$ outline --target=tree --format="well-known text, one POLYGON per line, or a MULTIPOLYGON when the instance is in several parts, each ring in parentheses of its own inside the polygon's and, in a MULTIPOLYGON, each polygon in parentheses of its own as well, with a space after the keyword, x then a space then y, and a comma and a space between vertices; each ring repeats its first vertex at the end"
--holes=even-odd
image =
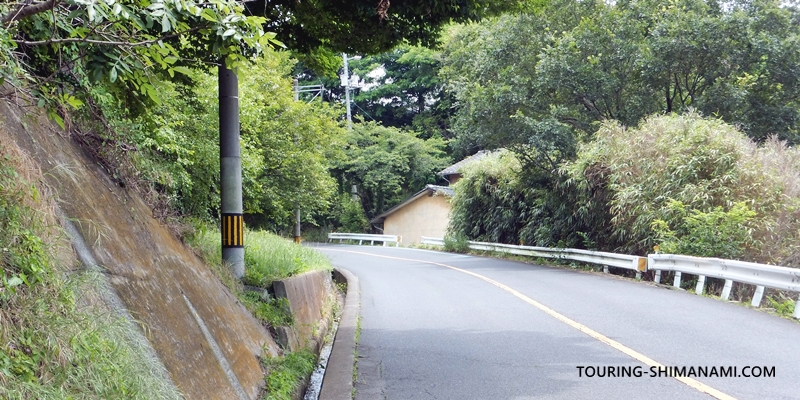
MULTIPOLYGON (((197 2, 193 0, 164 0, 136 2, 109 0, 94 1, 74 0, 46 0, 39 2, 4 3, 0 8, 4 28, 0 28, 0 58, 6 67, 2 71, 2 78, 16 89, 28 92, 51 104, 60 103, 74 107, 82 105, 67 87, 84 86, 105 80, 116 85, 121 95, 134 95, 145 101, 160 101, 153 82, 161 74, 171 77, 189 72, 186 66, 206 62, 216 62, 222 56, 235 63, 247 55, 269 46, 274 35, 263 32, 264 17, 244 16, 242 5, 232 0, 212 0, 208 2, 197 2)), ((51 116, 61 123, 61 116, 51 112, 51 116)))
MULTIPOLYGON (((770 0, 747 0, 728 2, 697 0, 662 1, 574 2, 555 0, 537 10, 503 16, 450 29, 444 39, 442 72, 448 89, 454 94, 456 112, 451 119, 457 150, 468 155, 478 149, 506 148, 513 151, 522 165, 506 188, 494 188, 494 182, 486 181, 498 197, 484 196, 488 209, 507 207, 503 201, 509 198, 525 203, 520 225, 503 222, 511 219, 497 218, 498 226, 484 226, 474 234, 543 245, 560 243, 617 250, 618 245, 641 252, 650 232, 649 220, 611 225, 613 194, 608 183, 599 178, 610 173, 601 166, 581 170, 589 184, 576 186, 577 176, 567 179, 560 169, 574 160, 579 145, 592 142, 599 128, 610 121, 634 127, 651 114, 700 112, 740 126, 749 137, 767 143, 771 134, 792 143, 798 140, 800 107, 798 103, 800 15, 796 6, 770 0), (637 240, 625 235, 635 231, 637 240)), ((623 130, 634 142, 638 133, 623 130)), ((637 201, 648 208, 653 202, 637 201)), ((611 146, 610 152, 620 152, 619 147, 611 146)), ((635 155, 641 159, 642 148, 635 155)))
POLYGON ((283 53, 264 63, 255 65, 243 72, 240 80, 242 101, 241 117, 245 176, 250 176, 243 184, 245 191, 245 213, 261 215, 271 226, 282 226, 281 222, 290 220, 294 209, 299 206, 303 209, 307 220, 327 210, 336 192, 336 184, 329 171, 335 161, 341 157, 341 147, 344 143, 344 129, 337 120, 342 108, 319 102, 306 103, 294 100, 292 82, 288 76, 293 63, 288 60, 287 54, 283 53), (247 163, 250 156, 252 164, 247 163))
POLYGON ((266 17, 270 31, 276 32, 279 38, 291 49, 303 52, 326 49, 353 54, 376 54, 387 51, 403 42, 429 46, 436 43, 441 28, 451 22, 464 22, 477 20, 484 16, 522 7, 526 3, 513 0, 494 1, 480 0, 417 0, 398 2, 391 2, 387 0, 342 0, 310 1, 280 0, 276 1, 259 0, 245 3, 250 14, 266 17))
MULTIPOLYGON (((235 67, 251 55, 279 42, 274 40, 276 34, 293 49, 303 53, 315 53, 320 56, 331 55, 330 51, 357 50, 361 52, 381 52, 404 40, 414 43, 433 43, 442 24, 452 21, 464 21, 514 6, 514 1, 495 2, 442 0, 418 0, 393 6, 387 1, 369 1, 343 2, 339 0, 299 2, 293 0, 238 2, 234 0, 213 0, 206 2, 191 0, 146 0, 139 2, 108 0, 45 0, 37 2, 24 1, 0 4, 0 60, 3 64, 2 78, 15 88, 33 94, 56 109, 58 103, 76 108, 82 105, 71 88, 90 85, 105 79, 115 84, 121 97, 137 96, 141 102, 159 102, 157 91, 152 83, 162 74, 171 78, 188 71, 185 67, 219 62, 220 56, 235 67)), ((63 125, 63 114, 52 111, 50 116, 63 125)), ((142 108, 137 104, 130 104, 131 109, 142 108)))
POLYGON ((370 219, 398 203, 417 191, 421 190, 427 184, 436 182, 436 173, 448 165, 449 161, 443 151, 445 144, 443 140, 436 138, 425 140, 418 138, 415 133, 381 126, 373 122, 355 124, 347 139, 347 145, 344 150, 345 156, 332 171, 345 191, 356 184, 366 216, 370 219))
POLYGON ((418 46, 401 45, 388 52, 373 56, 367 56, 351 62, 352 73, 364 79, 363 88, 356 89, 353 101, 357 106, 354 113, 379 121, 384 125, 416 130, 425 138, 436 135, 446 137, 447 120, 450 109, 450 97, 444 90, 444 85, 439 76, 440 63, 437 51, 418 46))
MULTIPOLYGON (((539 122, 550 120, 565 125, 573 138, 580 140, 591 137, 601 120, 612 119, 633 126, 646 116, 658 112, 684 112, 692 108, 743 127, 747 135, 762 141, 771 134, 795 142, 800 124, 799 83, 800 31, 798 8, 771 0, 740 1, 731 3, 699 0, 683 0, 666 4, 660 1, 584 2, 575 3, 556 0, 536 11, 517 15, 508 15, 451 30, 446 37, 443 55, 445 81, 456 100, 456 114, 451 120, 458 148, 466 154, 478 149, 514 145, 532 147, 531 136, 542 136, 536 128, 539 122)), ((543 137, 535 142, 546 145, 543 137)))
MULTIPOLYGON (((555 24, 542 13, 507 15, 478 24, 455 27, 447 33, 443 49, 443 67, 442 71, 448 90, 455 98, 455 113, 451 119, 452 129, 455 135, 455 146, 458 155, 465 156, 483 148, 488 149, 518 145, 528 147, 529 140, 533 137, 532 130, 542 129, 536 121, 549 120, 553 126, 564 124, 573 128, 566 131, 571 136, 563 138, 550 137, 559 141, 573 141, 574 129, 579 129, 584 123, 553 93, 543 90, 539 82, 542 77, 538 72, 541 49, 553 42, 553 30, 561 31, 568 28, 562 24, 555 24)), ((591 10, 573 9, 566 14, 571 16, 575 13, 590 13, 591 10)), ((539 141, 543 149, 553 147, 547 143, 539 141)), ((574 7, 565 3, 566 8, 574 7)), ((558 132, 566 132, 559 128, 558 132)))
MULTIPOLYGON (((294 208, 300 204, 304 210, 304 219, 313 221, 317 214, 326 212, 336 193, 336 183, 329 173, 332 163, 340 157, 344 130, 337 121, 341 110, 321 102, 294 102, 292 84, 288 74, 294 63, 286 53, 267 50, 254 63, 240 73, 242 163, 243 167, 243 199, 245 211, 251 221, 270 228, 281 228, 290 225, 294 208)), ((215 218, 219 209, 219 153, 217 123, 217 83, 213 72, 192 71, 192 84, 162 82, 157 85, 164 102, 147 113, 132 117, 126 113, 125 104, 102 86, 93 87, 92 96, 114 135, 104 133, 118 145, 107 147, 134 149, 129 153, 142 180, 138 184, 153 186, 146 193, 159 194, 164 205, 158 208, 165 213, 170 207, 184 216, 205 219, 215 218)), ((112 154, 107 158, 123 158, 121 154, 112 154)), ((106 126, 97 126, 92 132, 98 132, 106 126)))

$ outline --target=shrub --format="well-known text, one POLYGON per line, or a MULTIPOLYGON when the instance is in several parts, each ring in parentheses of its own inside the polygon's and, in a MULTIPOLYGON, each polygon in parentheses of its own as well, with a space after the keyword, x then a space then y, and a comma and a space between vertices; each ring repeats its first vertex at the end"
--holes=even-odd
POLYGON ((445 236, 444 241, 444 250, 449 252, 462 253, 467 253, 469 250, 469 245, 467 237, 462 234, 457 234, 453 235, 449 235, 445 236))
POLYGON ((708 212, 702 212, 698 210, 689 210, 682 202, 671 200, 666 207, 678 215, 672 227, 665 220, 657 219, 652 225, 659 244, 660 252, 670 254, 683 254, 704 257, 716 257, 730 259, 737 259, 742 257, 746 248, 752 244, 751 231, 749 225, 756 214, 744 202, 736 203, 728 211, 724 211, 722 207, 717 207, 708 212))
POLYGON ((522 216, 528 206, 517 175, 520 168, 519 162, 510 152, 499 151, 488 155, 462 168, 463 177, 453 185, 454 195, 451 201, 452 209, 448 231, 451 241, 462 238, 491 242, 516 243, 519 231, 524 223, 522 216))
POLYGON ((335 217, 339 226, 339 232, 358 233, 366 232, 369 228, 369 222, 366 217, 363 207, 360 201, 354 200, 347 194, 342 194, 339 199, 340 203, 340 208, 334 211, 335 217))
POLYGON ((640 254, 647 253, 662 235, 668 234, 667 228, 676 231, 677 247, 696 253, 737 254, 744 260, 793 266, 800 266, 800 166, 800 152, 773 138, 759 146, 735 128, 719 120, 702 118, 695 113, 650 117, 635 129, 628 129, 615 122, 604 122, 596 135, 595 140, 582 146, 576 161, 563 169, 590 200, 600 198, 607 205, 610 234, 614 242, 612 250, 640 254), (713 248, 711 233, 736 237, 738 250, 713 248), (746 219, 748 240, 740 240, 743 232, 732 228, 737 217, 746 219), (723 233, 709 229, 716 221, 734 229, 723 233), (684 209, 684 213, 676 212, 677 203, 684 209), (695 241, 697 246, 679 245, 695 241))

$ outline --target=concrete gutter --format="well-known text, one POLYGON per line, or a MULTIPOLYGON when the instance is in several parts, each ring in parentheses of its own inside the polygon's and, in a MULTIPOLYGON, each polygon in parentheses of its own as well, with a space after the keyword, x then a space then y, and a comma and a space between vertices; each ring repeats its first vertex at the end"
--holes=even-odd
POLYGON ((357 322, 360 310, 360 292, 359 281, 357 277, 345 269, 336 268, 335 273, 347 280, 347 291, 343 310, 337 333, 334 340, 333 347, 324 376, 319 398, 321 400, 351 400, 353 392, 353 376, 355 365, 356 337, 357 322))

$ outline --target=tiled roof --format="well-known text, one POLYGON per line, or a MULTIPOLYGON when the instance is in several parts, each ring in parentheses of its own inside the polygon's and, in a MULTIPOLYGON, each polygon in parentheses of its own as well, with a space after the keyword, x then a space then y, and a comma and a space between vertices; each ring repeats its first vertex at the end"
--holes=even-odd
POLYGON ((473 155, 466 158, 448 167, 437 173, 437 175, 444 176, 459 173, 461 168, 490 154, 492 151, 485 150, 481 150, 473 155))
POLYGON ((453 197, 454 193, 454 192, 452 188, 447 186, 431 185, 426 185, 426 189, 422 191, 424 191, 428 189, 431 189, 435 191, 433 192, 441 192, 447 196, 453 197))

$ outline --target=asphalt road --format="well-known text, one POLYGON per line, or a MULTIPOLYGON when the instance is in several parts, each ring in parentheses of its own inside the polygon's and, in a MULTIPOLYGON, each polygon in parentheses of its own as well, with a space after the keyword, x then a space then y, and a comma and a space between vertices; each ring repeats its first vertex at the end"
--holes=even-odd
POLYGON ((318 247, 339 267, 346 268, 361 279, 361 331, 358 351, 356 399, 524 399, 541 398, 574 399, 700 399, 717 398, 764 399, 800 398, 800 324, 723 301, 606 275, 487 258, 401 248, 333 245, 318 247), (736 369, 733 377, 693 377, 682 381, 668 376, 651 377, 651 366, 695 367, 736 369), (760 366, 764 374, 774 371, 774 377, 743 377, 757 373, 760 366), (608 370, 633 376, 597 377, 608 370))

